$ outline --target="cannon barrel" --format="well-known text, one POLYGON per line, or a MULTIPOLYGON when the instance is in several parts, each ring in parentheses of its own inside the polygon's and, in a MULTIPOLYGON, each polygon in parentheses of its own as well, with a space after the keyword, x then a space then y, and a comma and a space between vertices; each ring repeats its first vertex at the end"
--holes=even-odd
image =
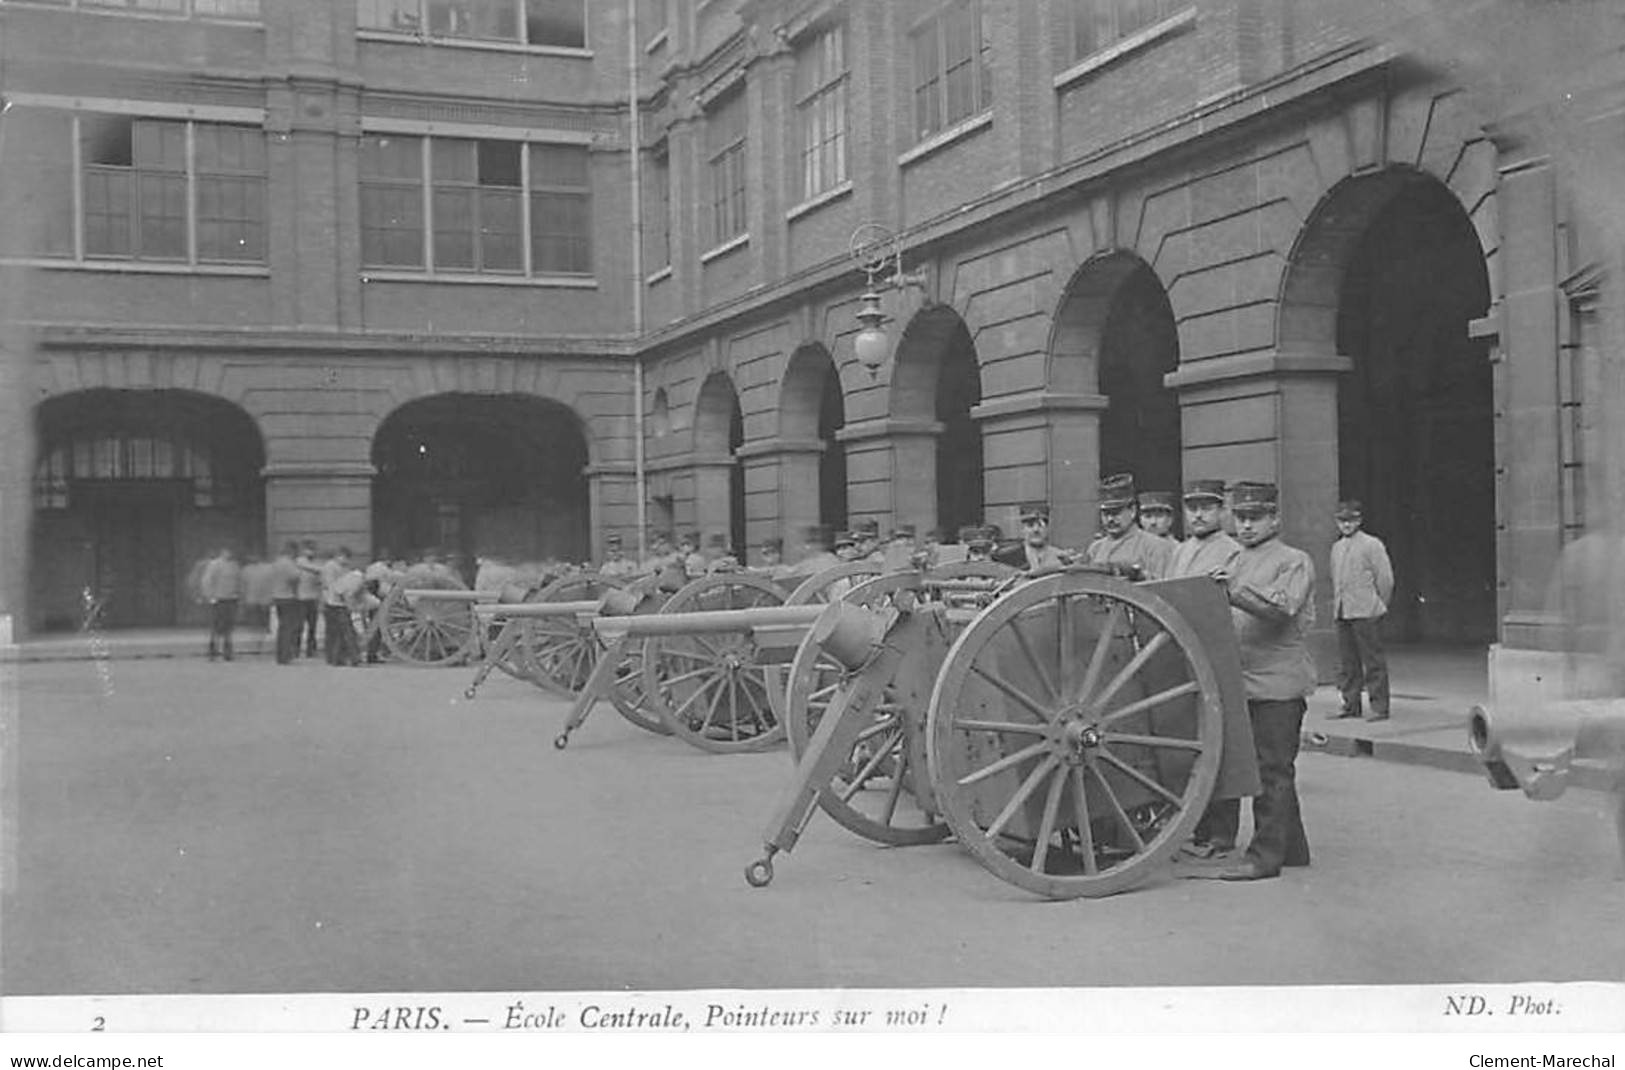
POLYGON ((755 628, 790 626, 810 627, 825 609, 822 604, 767 606, 738 609, 656 614, 621 617, 598 617, 591 622, 605 640, 646 638, 703 634, 748 632, 755 628))
POLYGON ((1501 790, 1521 789, 1528 798, 1544 801, 1559 797, 1571 781, 1612 793, 1615 829, 1621 856, 1625 860, 1625 698, 1567 700, 1549 703, 1537 711, 1497 715, 1482 706, 1473 706, 1468 725, 1471 748, 1485 767, 1492 785, 1501 790))
POLYGON ((404 597, 413 600, 423 599, 453 602, 480 603, 496 603, 501 593, 497 591, 482 591, 454 588, 407 588, 402 591, 404 597))
POLYGON ((1577 774, 1605 788, 1616 785, 1625 771, 1625 699, 1580 699, 1550 702, 1535 710, 1496 713, 1483 706, 1474 706, 1468 721, 1469 743, 1497 789, 1521 789, 1530 799, 1547 800, 1560 796, 1577 774))
POLYGON ((582 613, 597 613, 601 606, 601 600, 580 600, 578 601, 533 603, 487 603, 475 604, 473 611, 481 620, 538 619, 575 616, 582 613))

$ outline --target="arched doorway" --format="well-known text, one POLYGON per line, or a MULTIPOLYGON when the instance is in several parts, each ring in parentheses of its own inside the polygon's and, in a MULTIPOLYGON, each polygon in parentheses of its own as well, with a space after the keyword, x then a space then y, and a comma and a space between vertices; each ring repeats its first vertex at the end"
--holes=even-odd
POLYGON ((921 311, 910 322, 898 344, 891 391, 891 416, 906 425, 934 423, 940 428, 932 445, 930 472, 916 472, 900 459, 894 472, 894 483, 930 484, 929 498, 922 484, 917 495, 894 486, 897 519, 926 527, 937 525, 952 531, 962 526, 982 523, 985 504, 982 428, 971 412, 982 400, 980 367, 972 336, 962 319, 949 306, 939 305, 921 311), (911 510, 922 514, 932 508, 935 516, 910 515, 911 510))
POLYGON ((1178 395, 1164 385, 1165 376, 1178 368, 1178 331, 1167 295, 1155 273, 1143 262, 1125 257, 1127 270, 1112 296, 1102 335, 1099 363, 1099 392, 1109 400, 1100 427, 1100 467, 1102 474, 1131 473, 1141 490, 1179 491, 1181 484, 1181 427, 1178 395))
POLYGON ((1338 387, 1338 471, 1342 495, 1364 500, 1367 528, 1385 540, 1396 571, 1396 589, 1389 617, 1390 638, 1399 641, 1489 643, 1496 637, 1496 532, 1493 380, 1487 342, 1468 337, 1468 323, 1489 311, 1490 291, 1484 255, 1467 214, 1448 187, 1423 174, 1408 172, 1388 176, 1386 196, 1354 243, 1338 296, 1336 329, 1337 351, 1353 359, 1353 368, 1338 387))
POLYGON ((744 442, 743 415, 732 380, 725 372, 711 373, 703 383, 697 400, 694 427, 694 451, 697 463, 695 495, 697 524, 703 537, 719 529, 726 532, 736 553, 745 554, 746 544, 744 469, 737 452, 744 442), (725 473, 725 482, 714 478, 719 470, 725 473))
MULTIPOLYGON (((1177 370, 1179 355, 1177 327, 1167 293, 1152 267, 1132 253, 1116 251, 1089 259, 1074 273, 1058 311, 1047 387, 1058 395, 1101 396, 1107 403, 1098 415, 1095 462, 1051 467, 1063 485, 1050 484, 1050 494, 1055 505, 1094 500, 1099 475, 1130 473, 1141 490, 1179 491, 1183 474, 1181 413, 1177 393, 1165 385, 1166 375, 1177 370)), ((1073 537, 1084 537, 1095 529, 1099 518, 1089 515, 1068 518, 1083 527, 1073 537)))
POLYGON ((779 520, 800 523, 815 520, 836 530, 848 526, 847 469, 845 445, 838 440, 838 433, 845 423, 845 401, 839 373, 827 349, 811 342, 796 349, 786 367, 779 405, 779 436, 783 442, 799 451, 805 443, 816 442, 816 514, 791 497, 812 492, 802 460, 791 454, 781 469, 781 493, 785 495, 779 520))
POLYGON ((589 502, 587 478, 588 446, 579 420, 568 407, 547 399, 522 395, 441 394, 407 403, 385 418, 374 437, 373 531, 376 549, 409 556, 430 549, 459 556, 467 572, 478 555, 502 556, 512 560, 586 560, 591 556, 589 502))
POLYGON ((92 389, 47 399, 36 408, 37 457, 33 484, 34 512, 30 574, 32 624, 45 631, 80 627, 92 606, 102 627, 157 627, 204 623, 206 613, 185 590, 192 564, 228 545, 240 554, 260 551, 264 533, 263 440, 251 416, 229 401, 188 391, 92 389))

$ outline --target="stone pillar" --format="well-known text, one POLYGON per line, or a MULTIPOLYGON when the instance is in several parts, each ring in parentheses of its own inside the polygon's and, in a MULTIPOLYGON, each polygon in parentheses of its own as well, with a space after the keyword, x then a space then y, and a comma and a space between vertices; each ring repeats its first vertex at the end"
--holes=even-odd
POLYGON ((788 551, 799 545, 803 528, 821 523, 819 467, 825 444, 815 440, 772 439, 742 447, 738 453, 746 465, 747 533, 753 547, 763 539, 776 536, 784 539, 788 551))
POLYGON ((1353 367, 1349 358, 1331 353, 1269 351, 1189 363, 1165 377, 1165 385, 1179 392, 1182 412, 1183 471, 1186 479, 1211 478, 1270 481, 1280 486, 1282 540, 1310 554, 1316 571, 1316 625, 1308 638, 1323 682, 1333 678, 1337 662, 1335 629, 1330 612, 1329 551, 1334 529, 1331 519, 1339 494, 1339 458, 1337 406, 1338 376, 1353 367))
POLYGON ((639 543, 636 516, 637 480, 633 466, 622 462, 590 465, 584 473, 588 481, 589 512, 590 516, 588 554, 593 561, 601 560, 604 538, 612 532, 620 534, 629 555, 638 553, 639 543))
POLYGON ((691 458, 688 465, 692 473, 695 526, 703 538, 713 532, 729 533, 732 525, 730 480, 735 464, 734 458, 728 454, 712 455, 700 454, 691 458))
POLYGON ((1500 306, 1499 347, 1496 364, 1497 509, 1499 534, 1497 572, 1501 580, 1502 642, 1513 647, 1541 647, 1549 644, 1546 590, 1562 549, 1561 455, 1558 344, 1557 242, 1553 172, 1548 160, 1539 158, 1503 166, 1497 202, 1502 229, 1501 255, 1505 295, 1500 306))
POLYGON ((849 424, 836 433, 837 441, 845 446, 847 459, 849 522, 872 517, 879 520, 883 529, 896 522, 914 523, 924 530, 937 524, 937 497, 936 442, 944 427, 940 422, 876 418, 849 424))
POLYGON ((1000 525, 1007 535, 1014 534, 1019 505, 1028 501, 1046 501, 1051 509, 1051 541, 1063 547, 1084 547, 1095 532, 1099 460, 1099 416, 1109 401, 1102 395, 1038 391, 992 399, 973 408, 971 415, 981 424, 984 455, 984 519, 1000 525))
POLYGON ((372 465, 364 463, 319 463, 273 462, 265 467, 266 549, 272 556, 290 539, 314 538, 323 549, 347 546, 358 556, 372 553, 371 507, 372 465))

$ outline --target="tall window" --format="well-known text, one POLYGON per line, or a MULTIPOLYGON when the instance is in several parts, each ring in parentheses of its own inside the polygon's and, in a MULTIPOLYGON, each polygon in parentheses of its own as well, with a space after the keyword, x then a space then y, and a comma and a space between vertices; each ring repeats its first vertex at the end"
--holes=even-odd
POLYGON ((29 0, 30 3, 42 3, 88 11, 115 13, 150 14, 211 19, 258 20, 261 15, 261 0, 29 0))
POLYGON ((747 125, 746 96, 742 89, 731 93, 721 102, 715 105, 707 117, 707 140, 712 212, 712 244, 717 246, 748 231, 745 173, 745 145, 747 125))
POLYGON ((1120 40, 1192 6, 1193 0, 1072 0, 1073 20, 1073 59, 1082 59, 1120 40))
POLYGON ((494 41, 543 46, 582 48, 586 47, 585 0, 357 0, 357 22, 359 29, 430 35, 443 38, 494 41))
POLYGON ((803 198, 810 198, 837 186, 847 180, 846 136, 847 86, 846 29, 844 23, 838 23, 814 35, 796 53, 795 93, 800 128, 802 191, 803 198))
POLYGON ((671 264, 671 235, 670 164, 668 147, 664 143, 651 155, 648 181, 650 187, 646 201, 648 206, 645 250, 648 268, 658 270, 671 264))
POLYGON ((53 168, 64 180, 46 219, 44 251, 48 255, 100 260, 160 261, 180 264, 265 262, 266 169, 264 132, 259 128, 84 112, 64 117, 50 125, 51 137, 67 137, 60 150, 48 149, 51 158, 71 160, 72 138, 78 141, 80 212, 72 212, 73 180, 66 167, 53 168))
POLYGON ((591 272, 591 206, 588 150, 583 146, 484 140, 382 135, 363 138, 361 157, 362 258, 366 267, 426 270, 436 273, 531 275, 586 274, 591 272))
POLYGON ((992 95, 987 36, 983 31, 979 0, 952 0, 916 26, 912 33, 914 64, 914 89, 916 140, 923 140, 992 106, 992 95))

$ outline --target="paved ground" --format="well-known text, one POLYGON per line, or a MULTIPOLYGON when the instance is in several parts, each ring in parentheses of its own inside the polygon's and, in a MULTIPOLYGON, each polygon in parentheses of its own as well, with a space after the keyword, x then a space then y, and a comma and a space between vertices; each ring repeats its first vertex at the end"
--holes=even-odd
POLYGON ((15 824, 0 964, 7 994, 761 987, 1208 985, 1625 979, 1625 883, 1600 795, 1577 791, 1546 805, 1491 791, 1482 778, 1409 765, 1308 753, 1299 766, 1315 866, 1248 886, 1166 880, 1110 900, 1045 903, 1000 883, 953 846, 881 850, 819 819, 767 891, 747 888, 740 869, 758 854, 761 824, 790 770, 786 753, 713 757, 639 731, 603 709, 561 754, 550 746, 565 706, 504 677, 468 703, 465 670, 280 668, 258 658, 214 665, 193 658, 13 665, 21 711, 8 809, 15 824))

